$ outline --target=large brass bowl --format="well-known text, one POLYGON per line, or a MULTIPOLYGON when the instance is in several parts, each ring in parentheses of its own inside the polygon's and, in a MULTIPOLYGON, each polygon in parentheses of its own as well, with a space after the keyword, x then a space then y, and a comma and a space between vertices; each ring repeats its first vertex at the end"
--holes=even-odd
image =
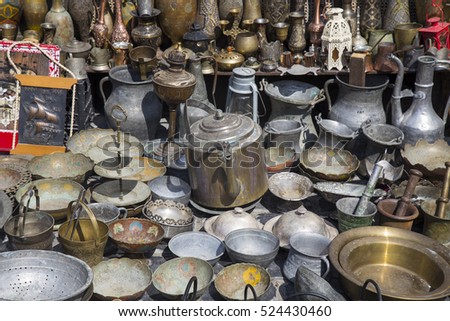
MULTIPOLYGON (((340 275, 343 288, 346 294, 353 300, 359 300, 364 282, 368 279, 372 279, 379 285, 383 300, 436 300, 443 299, 450 294, 450 253, 447 248, 432 239, 421 234, 397 228, 377 226, 371 226, 351 229, 338 235, 330 244, 329 253, 330 261, 340 275)), ((376 299, 376 293, 374 287, 368 286, 366 295, 366 299, 376 299)))

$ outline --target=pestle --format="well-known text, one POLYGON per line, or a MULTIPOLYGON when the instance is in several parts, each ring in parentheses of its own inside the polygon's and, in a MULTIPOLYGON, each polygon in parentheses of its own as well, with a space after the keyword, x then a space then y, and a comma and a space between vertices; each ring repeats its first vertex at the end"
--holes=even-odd
POLYGON ((370 176, 369 180, 363 193, 356 207, 356 209, 353 215, 358 216, 366 215, 365 214, 365 212, 367 208, 369 202, 374 193, 375 187, 377 183, 379 177, 383 169, 382 165, 378 163, 376 163, 370 176))
POLYGON ((398 202, 393 214, 396 216, 405 216, 406 214, 407 208, 410 203, 411 198, 417 185, 419 181, 422 177, 424 175, 420 171, 415 169, 411 169, 409 172, 410 175, 404 192, 402 197, 398 202))
POLYGON ((449 161, 445 163, 446 168, 446 172, 444 178, 443 185, 441 193, 441 197, 436 201, 437 205, 436 208, 435 217, 444 218, 446 218, 450 219, 450 217, 446 217, 445 213, 446 205, 449 201, 448 195, 449 197, 450 181, 450 161, 449 161))

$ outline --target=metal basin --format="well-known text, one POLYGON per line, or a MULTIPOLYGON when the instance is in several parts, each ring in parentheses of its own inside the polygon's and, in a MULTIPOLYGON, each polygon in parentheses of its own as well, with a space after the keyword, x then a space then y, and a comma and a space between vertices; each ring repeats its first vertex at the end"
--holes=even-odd
POLYGON ((304 176, 295 173, 287 172, 280 172, 282 173, 277 173, 270 177, 269 182, 269 190, 276 196, 284 200, 291 201, 299 201, 304 199, 310 196, 312 192, 313 188, 313 184, 310 179, 304 176))
POLYGON ((93 278, 94 292, 94 296, 102 300, 136 300, 140 299, 151 284, 152 280, 152 272, 148 266, 140 260, 125 258, 113 258, 101 262, 92 268, 94 276, 93 278))
POLYGON ((120 219, 108 225, 109 236, 117 245, 122 250, 129 253, 145 253, 153 251, 163 238, 164 234, 163 228, 158 224, 147 219, 131 218, 126 218, 124 219, 120 219))
POLYGON ((172 253, 179 257, 195 257, 206 261, 213 266, 220 260, 225 251, 225 247, 222 241, 215 237, 205 232, 200 232, 188 231, 176 235, 169 240, 168 247, 172 253))
MULTIPOLYGON (((357 228, 341 233, 330 243, 329 256, 330 261, 340 275, 343 288, 347 295, 353 300, 359 300, 363 283, 369 278, 373 279, 379 285, 383 299, 388 300, 432 300, 443 299, 450 294, 450 254, 447 248, 428 237, 411 231, 391 227, 372 226, 357 228)), ((375 299, 375 289, 369 285, 367 298, 375 299)))
POLYGON ((445 140, 441 139, 438 140, 433 143, 429 143, 425 140, 421 139, 414 145, 406 144, 401 152, 401 154, 407 170, 414 168, 422 172, 425 178, 432 180, 441 181, 445 173, 445 162, 449 160, 450 150, 450 145, 445 140))
POLYGON ((4 300, 19 301, 17 300, 31 301, 74 300, 85 300, 92 283, 93 277, 92 269, 83 261, 72 256, 53 251, 37 250, 22 250, 18 251, 0 253, 0 299, 4 300))
POLYGON ((303 151, 300 156, 300 165, 306 172, 308 174, 316 178, 329 181, 345 181, 351 177, 358 169, 360 163, 356 156, 346 150, 340 149, 332 149, 325 147, 313 147, 303 151))
MULTIPOLYGON (((216 289, 222 297, 228 300, 245 300, 245 289, 248 283, 254 288, 256 295, 256 299, 258 299, 267 292, 271 283, 270 276, 268 272, 265 269, 258 265, 249 263, 238 263, 227 266, 218 273, 214 282, 216 289)), ((252 300, 254 299, 251 291, 249 289, 247 299, 252 300)))
POLYGON ((243 262, 256 264, 266 268, 272 263, 278 253, 280 241, 276 236, 269 232, 260 229, 244 228, 246 229, 241 229, 230 232, 226 237, 224 241, 227 252, 232 261, 238 263, 243 262))
MULTIPOLYGON (((197 290, 193 299, 199 299, 202 295, 206 291, 213 280, 214 274, 212 266, 207 262, 197 258, 187 257, 171 259, 160 265, 154 273, 153 284, 156 289, 166 298, 172 300, 181 300, 191 278, 195 276, 197 279, 197 290)), ((188 291, 189 295, 194 294, 192 286, 188 291)))

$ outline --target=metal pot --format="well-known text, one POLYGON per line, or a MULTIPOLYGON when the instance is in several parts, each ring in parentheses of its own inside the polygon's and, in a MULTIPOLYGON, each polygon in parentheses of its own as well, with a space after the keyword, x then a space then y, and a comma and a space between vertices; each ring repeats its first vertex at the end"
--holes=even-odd
POLYGON ((185 118, 188 135, 187 148, 186 152, 189 178, 192 190, 191 199, 196 203, 211 208, 232 208, 254 202, 261 198, 268 189, 268 180, 264 157, 264 151, 261 127, 250 118, 243 115, 227 113, 217 110, 214 115, 208 116, 190 126, 185 118))

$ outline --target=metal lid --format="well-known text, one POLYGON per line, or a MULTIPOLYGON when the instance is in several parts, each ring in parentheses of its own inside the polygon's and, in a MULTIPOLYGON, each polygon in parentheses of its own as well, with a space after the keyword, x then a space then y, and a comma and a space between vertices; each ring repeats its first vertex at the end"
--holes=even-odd
POLYGON ((215 114, 206 117, 192 125, 191 132, 197 139, 205 141, 222 141, 232 142, 237 141, 242 142, 244 138, 249 138, 257 126, 252 119, 246 116, 232 113, 224 113, 220 110, 216 110, 215 114))
POLYGON ((62 46, 61 49, 62 50, 68 53, 79 53, 89 51, 92 47, 89 43, 81 41, 79 41, 75 39, 73 39, 73 40, 65 45, 62 46))
POLYGON ((318 87, 304 82, 292 80, 283 80, 272 83, 266 85, 264 89, 266 94, 273 99, 279 100, 284 102, 301 105, 307 105, 313 103, 321 93, 321 91, 318 87))

